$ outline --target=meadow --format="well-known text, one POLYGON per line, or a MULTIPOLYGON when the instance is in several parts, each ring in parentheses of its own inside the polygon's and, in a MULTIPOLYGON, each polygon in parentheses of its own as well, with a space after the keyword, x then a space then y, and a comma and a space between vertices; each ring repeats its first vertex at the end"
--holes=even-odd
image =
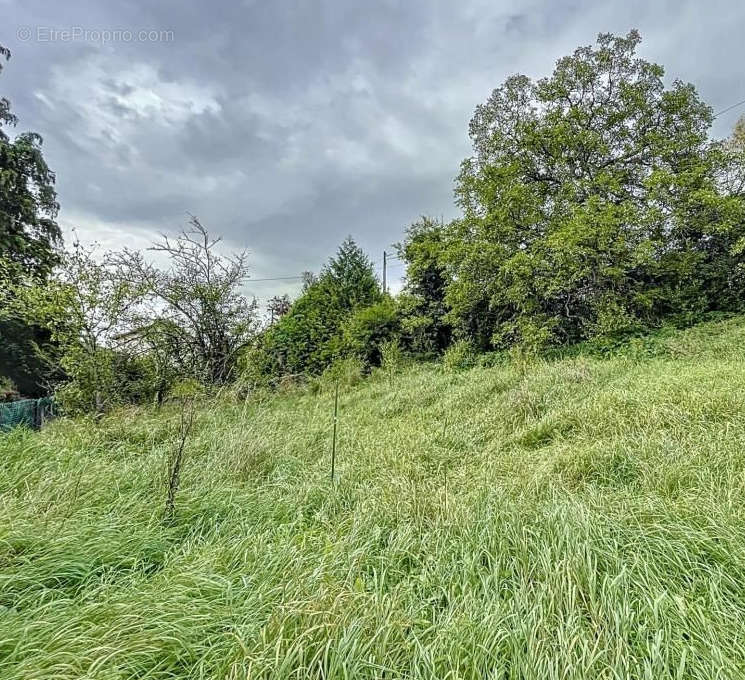
POLYGON ((229 395, 199 402, 171 519, 164 519, 166 462, 178 440, 179 406, 120 409, 100 419, 60 419, 38 433, 19 430, 0 436, 0 679, 369 678, 745 678, 745 319, 737 317, 630 342, 610 357, 581 351, 551 360, 509 361, 453 372, 431 363, 341 384, 335 482, 329 480, 334 389, 330 381, 237 399, 229 395))

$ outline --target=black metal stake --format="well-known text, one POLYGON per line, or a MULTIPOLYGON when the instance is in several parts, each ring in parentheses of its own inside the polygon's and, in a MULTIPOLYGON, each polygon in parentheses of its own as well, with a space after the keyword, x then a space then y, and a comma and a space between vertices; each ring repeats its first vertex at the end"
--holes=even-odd
POLYGON ((333 423, 333 435, 332 446, 331 469, 331 481, 334 482, 335 470, 336 441, 337 433, 337 425, 338 403, 339 384, 337 379, 335 390, 334 412, 333 423))

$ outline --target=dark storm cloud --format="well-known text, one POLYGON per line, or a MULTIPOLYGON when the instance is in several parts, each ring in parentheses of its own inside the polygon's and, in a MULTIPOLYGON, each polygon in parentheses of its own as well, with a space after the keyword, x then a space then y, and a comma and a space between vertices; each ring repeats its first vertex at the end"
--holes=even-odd
MULTIPOLYGON (((63 223, 79 226, 82 237, 98 238, 110 246, 147 242, 149 234, 176 229, 190 210, 233 245, 252 249, 256 278, 318 268, 342 238, 350 233, 377 258, 382 249, 400 237, 404 227, 422 213, 453 216, 452 185, 460 160, 468 153, 467 124, 473 108, 510 74, 547 75, 557 57, 593 40, 599 31, 625 32, 637 26, 643 34, 642 55, 666 65, 669 76, 692 81, 716 110, 745 97, 740 34, 745 6, 735 1, 624 2, 471 0, 460 2, 405 1, 349 2, 342 0, 206 3, 170 0, 117 2, 0 0, 1 42, 13 49, 14 57, 0 79, 0 93, 10 98, 24 128, 43 133, 48 161, 57 172, 63 223), (93 31, 166 31, 164 39, 139 41, 38 41, 38 29, 81 27, 93 31), (22 26, 32 29, 31 40, 18 40, 22 26)), ((726 135, 737 117, 737 110, 717 121, 715 134, 726 135)), ((255 284, 262 295, 292 284, 255 284)))

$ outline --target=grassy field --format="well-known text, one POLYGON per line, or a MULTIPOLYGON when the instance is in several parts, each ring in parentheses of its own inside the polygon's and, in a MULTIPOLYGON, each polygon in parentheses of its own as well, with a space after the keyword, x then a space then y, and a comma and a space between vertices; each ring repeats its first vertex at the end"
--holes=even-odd
POLYGON ((99 422, 58 420, 40 433, 16 432, 0 437, 0 679, 56 678, 745 678, 745 319, 733 319, 637 342, 611 360, 586 356, 449 373, 437 366, 417 366, 341 388, 336 485, 329 481, 333 389, 279 394, 239 403, 227 399, 199 406, 172 522, 163 522, 165 466, 175 441, 179 414, 175 407, 120 411, 99 422))

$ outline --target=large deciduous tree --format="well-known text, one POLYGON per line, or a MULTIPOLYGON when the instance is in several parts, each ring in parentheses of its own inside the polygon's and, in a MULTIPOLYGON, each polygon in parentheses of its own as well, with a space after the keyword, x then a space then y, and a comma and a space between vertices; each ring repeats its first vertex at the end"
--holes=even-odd
MULTIPOLYGON (((55 176, 46 164, 41 151, 42 138, 36 133, 24 132, 11 139, 8 129, 16 126, 17 120, 6 97, 0 99, 0 285, 7 293, 13 284, 22 280, 45 280, 58 260, 61 235, 56 220, 58 208, 54 186, 55 176)), ((9 298, 5 294, 5 309, 0 308, 0 376, 7 376, 15 382, 22 394, 35 396, 43 393, 49 375, 36 350, 37 346, 47 344, 50 340, 48 332, 34 324, 10 314, 7 305, 9 298)), ((10 51, 0 44, 0 73, 3 67, 3 61, 10 58, 10 51)))
MULTIPOLYGON (((46 164, 41 151, 42 137, 34 132, 21 133, 12 140, 4 128, 15 126, 17 118, 11 111, 9 100, 0 97, 0 256, 21 268, 24 273, 42 276, 48 275, 58 259, 56 248, 61 242, 60 230, 55 220, 58 209, 54 187, 55 176, 46 164)), ((0 71, 2 71, 2 60, 10 58, 10 51, 0 45, 0 71)))
POLYGON ((745 213, 739 182, 732 182, 732 157, 724 146, 708 140, 713 111, 701 101, 692 85, 677 81, 665 87, 662 67, 635 56, 640 36, 634 30, 623 38, 601 33, 595 46, 583 47, 558 61, 552 76, 536 81, 521 75, 511 77, 477 108, 469 128, 475 154, 463 162, 455 191, 464 216, 451 228, 447 257, 451 279, 446 296, 454 323, 481 346, 523 343, 536 345, 564 342, 652 325, 671 315, 691 319, 710 309, 734 309, 742 304, 743 277, 740 249, 745 213))

